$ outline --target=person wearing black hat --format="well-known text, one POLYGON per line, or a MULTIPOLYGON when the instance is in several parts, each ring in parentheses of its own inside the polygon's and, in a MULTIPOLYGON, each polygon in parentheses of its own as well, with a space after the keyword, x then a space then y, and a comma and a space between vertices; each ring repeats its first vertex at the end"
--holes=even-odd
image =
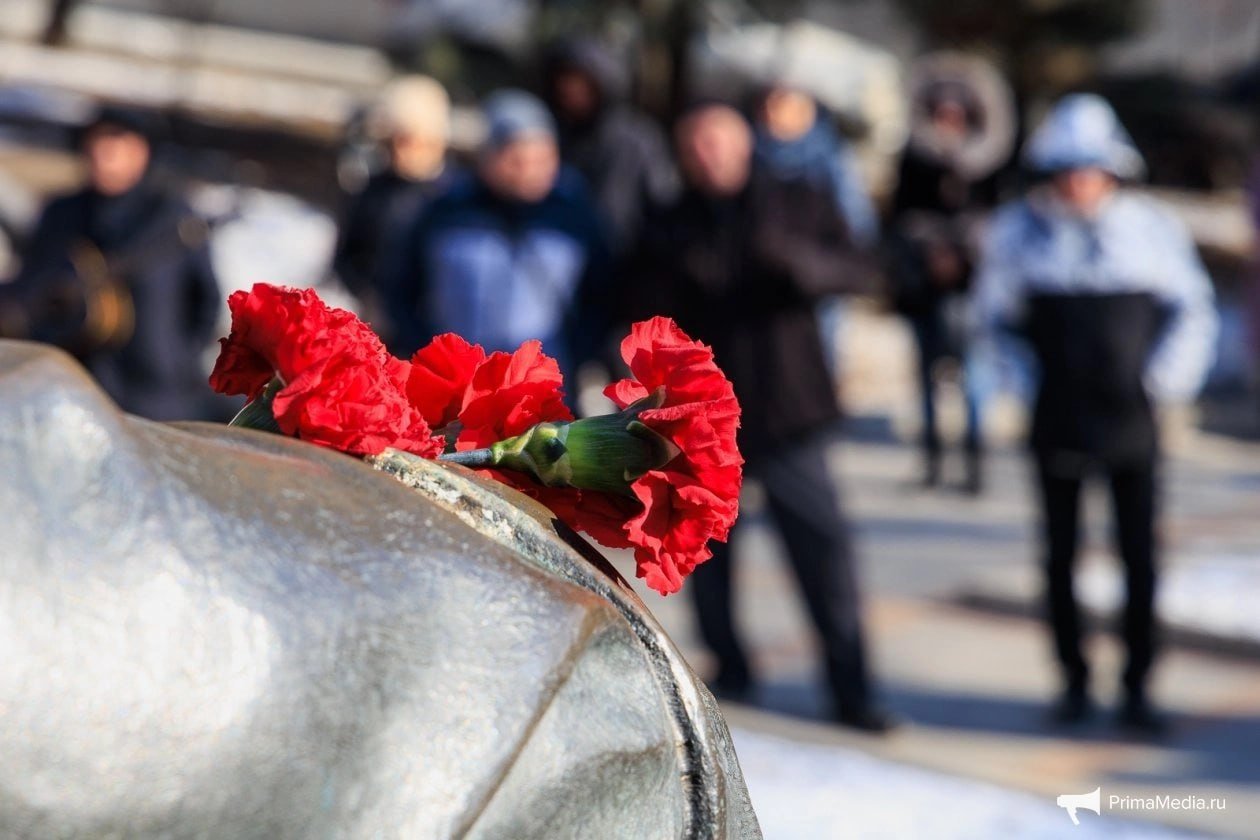
POLYGON ((206 228, 183 200, 165 190, 153 173, 152 160, 157 124, 149 114, 110 106, 102 109, 80 134, 79 145, 87 173, 87 184, 76 192, 53 199, 45 208, 22 256, 22 267, 9 292, 18 299, 20 335, 60 345, 75 354, 123 410, 157 420, 194 419, 202 415, 209 396, 201 366, 201 354, 212 339, 222 301, 208 254, 206 228))

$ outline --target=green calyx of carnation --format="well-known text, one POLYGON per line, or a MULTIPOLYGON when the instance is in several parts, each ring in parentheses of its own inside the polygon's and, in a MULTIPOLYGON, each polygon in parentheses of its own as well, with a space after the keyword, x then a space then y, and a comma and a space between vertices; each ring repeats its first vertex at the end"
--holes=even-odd
POLYGON ((257 398, 247 403, 229 423, 229 426, 249 428, 278 434, 282 432, 276 421, 273 410, 273 401, 279 390, 284 387, 284 382, 276 375, 267 384, 257 398))
POLYGON ((664 398, 663 388, 653 393, 614 414, 566 422, 544 422, 515 437, 500 441, 487 448, 446 454, 441 459, 473 467, 508 469, 529 474, 541 484, 551 487, 571 487, 633 496, 629 485, 651 470, 663 467, 680 453, 678 447, 638 419, 641 411, 661 406, 664 398))

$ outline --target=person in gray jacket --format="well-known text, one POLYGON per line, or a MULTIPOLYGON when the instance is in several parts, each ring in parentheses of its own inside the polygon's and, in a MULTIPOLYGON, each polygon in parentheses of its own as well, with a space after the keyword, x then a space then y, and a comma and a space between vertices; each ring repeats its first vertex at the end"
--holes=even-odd
POLYGON ((1029 139, 1024 152, 1026 164, 1046 179, 1022 199, 1000 210, 992 223, 976 282, 971 312, 982 341, 992 342, 1013 331, 1029 343, 1040 369, 1030 439, 1041 493, 1049 611, 1057 653, 1063 669, 1064 693, 1054 712, 1060 722, 1077 722, 1089 716, 1088 667, 1081 650, 1079 611, 1073 595, 1073 567, 1077 552, 1082 483, 1096 473, 1107 478, 1112 496, 1118 549, 1125 568, 1128 597, 1122 620, 1128 656, 1119 724, 1154 735, 1165 727, 1145 690, 1156 647, 1154 620, 1158 451, 1156 403, 1189 401, 1197 394, 1213 361, 1217 327, 1212 287, 1185 227, 1162 205, 1123 186, 1143 174, 1144 162, 1107 101, 1092 95, 1076 94, 1063 98, 1029 139))

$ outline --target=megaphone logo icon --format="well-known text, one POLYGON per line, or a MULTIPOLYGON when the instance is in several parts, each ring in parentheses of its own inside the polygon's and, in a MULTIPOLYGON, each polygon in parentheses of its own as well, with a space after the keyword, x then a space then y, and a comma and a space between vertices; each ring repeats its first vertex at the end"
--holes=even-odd
POLYGON ((1092 811, 1096 814, 1100 814, 1100 787, 1089 793, 1081 794, 1065 794, 1057 797, 1057 805, 1066 809, 1074 825, 1080 825, 1076 812, 1078 808, 1084 808, 1092 811))

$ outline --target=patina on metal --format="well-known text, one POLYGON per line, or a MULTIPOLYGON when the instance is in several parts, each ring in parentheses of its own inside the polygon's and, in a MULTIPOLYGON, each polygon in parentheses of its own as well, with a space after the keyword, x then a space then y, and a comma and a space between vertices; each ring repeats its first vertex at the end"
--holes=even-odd
POLYGON ((593 550, 528 499, 467 471, 388 452, 372 464, 271 434, 202 424, 159 425, 121 414, 67 356, 37 345, 0 341, 0 816, 0 836, 19 838, 733 838, 761 837, 723 720, 711 698, 631 589, 593 550))

